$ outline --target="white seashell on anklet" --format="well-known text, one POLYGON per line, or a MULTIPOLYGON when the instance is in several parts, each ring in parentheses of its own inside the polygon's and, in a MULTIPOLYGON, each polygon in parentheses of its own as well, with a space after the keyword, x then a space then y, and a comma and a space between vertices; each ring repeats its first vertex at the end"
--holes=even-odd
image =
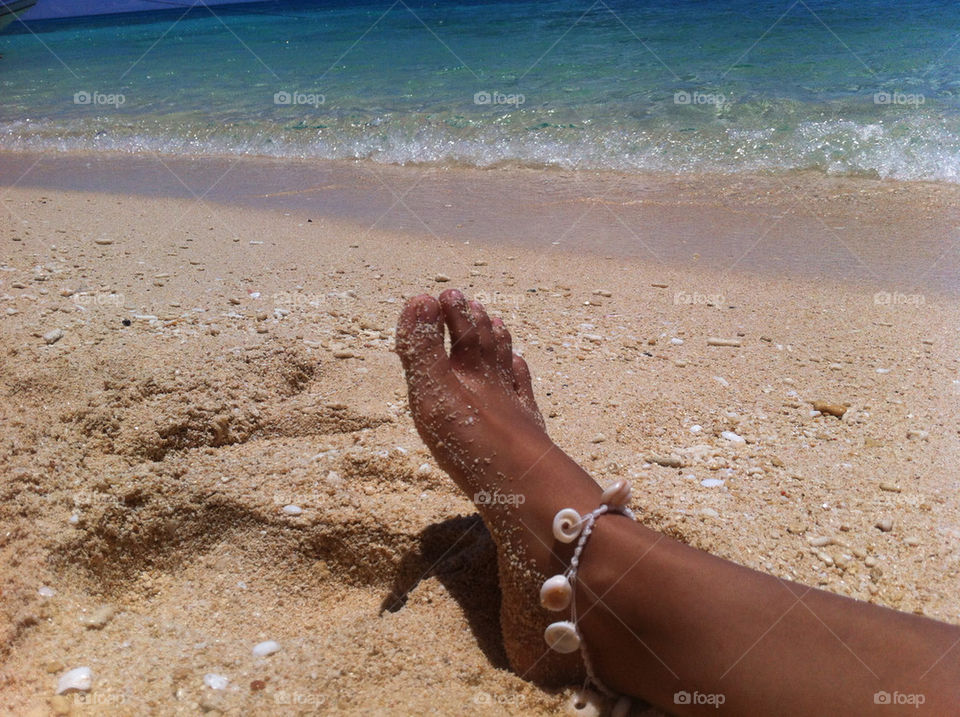
POLYGON ((632 493, 632 486, 625 480, 619 480, 606 488, 603 492, 600 500, 601 504, 604 504, 616 509, 622 508, 629 503, 632 493))
POLYGON ((562 575, 555 575, 544 582, 541 588, 540 595, 540 601, 542 606, 547 609, 553 611, 561 611, 567 608, 571 602, 572 590, 571 584, 566 576, 562 575))
POLYGON ((550 624, 546 629, 544 633, 544 638, 551 650, 564 654, 571 653, 578 650, 581 642, 575 626, 572 622, 566 621, 561 621, 550 624))
POLYGON ((599 717, 603 712, 603 697, 593 690, 587 689, 581 689, 574 692, 569 701, 569 712, 580 717, 599 717))
POLYGON ((580 533, 582 525, 582 520, 580 514, 575 510, 571 508, 567 508, 559 511, 556 515, 553 522, 553 534, 556 540, 565 543, 570 543, 578 537, 580 533))

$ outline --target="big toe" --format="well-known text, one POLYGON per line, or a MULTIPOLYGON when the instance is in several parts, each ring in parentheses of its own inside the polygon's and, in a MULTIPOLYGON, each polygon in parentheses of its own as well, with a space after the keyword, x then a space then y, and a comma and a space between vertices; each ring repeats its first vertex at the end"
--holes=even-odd
POLYGON ((401 313, 396 332, 396 348, 402 362, 408 382, 414 387, 430 379, 437 380, 449 373, 449 360, 444 348, 444 317, 439 302, 429 295, 419 295, 409 300, 401 313))

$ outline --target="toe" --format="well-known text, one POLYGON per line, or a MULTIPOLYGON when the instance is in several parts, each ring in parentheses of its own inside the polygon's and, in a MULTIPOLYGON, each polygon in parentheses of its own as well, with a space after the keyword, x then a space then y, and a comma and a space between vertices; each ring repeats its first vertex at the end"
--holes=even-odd
POLYGON ((449 360, 444 349, 444 315, 437 300, 427 295, 420 295, 408 300, 402 312, 397 326, 396 341, 396 348, 404 367, 408 382, 412 385, 417 385, 428 379, 436 380, 450 372, 449 360))
POLYGON ((512 361, 512 366, 514 378, 514 387, 523 405, 531 414, 541 427, 545 427, 545 424, 535 399, 532 386, 532 378, 528 367, 523 358, 513 354, 512 361))
POLYGON ((482 357, 481 336, 472 313, 472 309, 461 292, 456 289, 449 289, 440 295, 439 300, 445 320, 451 336, 451 344, 450 357, 455 366, 466 369, 476 369, 480 367, 482 357))
POLYGON ((476 328, 482 357, 488 360, 493 360, 495 353, 495 339, 492 322, 483 305, 479 301, 471 300, 468 304, 470 311, 472 322, 476 328))
POLYGON ((500 318, 496 317, 491 319, 494 347, 494 355, 497 366, 503 376, 509 380, 509 383, 512 387, 514 382, 513 363, 512 339, 509 331, 500 318))

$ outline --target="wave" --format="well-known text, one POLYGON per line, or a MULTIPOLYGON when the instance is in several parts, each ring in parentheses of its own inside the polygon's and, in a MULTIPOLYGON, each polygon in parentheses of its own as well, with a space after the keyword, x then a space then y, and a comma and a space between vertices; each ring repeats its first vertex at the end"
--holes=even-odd
POLYGON ((254 156, 373 161, 397 165, 418 164, 490 168, 504 165, 572 170, 608 170, 632 173, 756 173, 810 170, 832 175, 960 183, 960 133, 939 118, 912 114, 891 120, 807 119, 785 127, 747 127, 715 123, 696 129, 667 125, 638 127, 619 122, 550 123, 539 117, 512 117, 510 122, 455 121, 455 117, 384 117, 339 119, 327 123, 256 121, 231 122, 150 120, 103 117, 79 120, 11 121, 0 123, 0 149, 34 151, 100 151, 197 156, 254 156))

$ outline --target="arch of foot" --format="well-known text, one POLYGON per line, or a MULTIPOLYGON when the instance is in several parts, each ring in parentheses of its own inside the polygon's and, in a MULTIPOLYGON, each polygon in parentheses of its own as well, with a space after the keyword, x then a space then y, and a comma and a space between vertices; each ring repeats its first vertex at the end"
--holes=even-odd
POLYGON ((575 592, 575 584, 581 555, 597 519, 607 513, 617 513, 635 519, 633 512, 628 507, 632 494, 632 486, 625 480, 619 480, 607 487, 601 495, 600 506, 589 514, 582 516, 573 508, 565 508, 559 511, 554 518, 552 529, 554 537, 557 541, 567 544, 577 541, 574 553, 569 566, 563 573, 548 578, 543 584, 540 591, 540 602, 545 609, 555 612, 560 612, 570 608, 570 619, 551 623, 544 632, 544 639, 551 650, 566 654, 580 650, 587 672, 587 686, 575 694, 571 704, 574 712, 585 715, 599 712, 600 697, 589 688, 590 684, 615 701, 612 717, 624 717, 630 712, 631 702, 629 697, 617 694, 605 687, 593 672, 590 660, 578 631, 575 592))

